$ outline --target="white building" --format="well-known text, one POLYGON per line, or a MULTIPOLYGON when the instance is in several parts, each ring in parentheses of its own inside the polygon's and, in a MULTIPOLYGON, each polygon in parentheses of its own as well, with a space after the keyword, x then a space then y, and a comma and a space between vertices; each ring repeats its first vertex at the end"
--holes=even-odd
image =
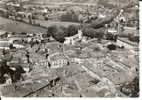
POLYGON ((75 35, 70 37, 65 37, 65 41, 64 44, 71 45, 73 45, 78 41, 82 40, 82 31, 80 30, 78 30, 78 34, 75 35))
POLYGON ((16 48, 24 48, 24 46, 19 44, 13 44, 13 41, 11 40, 7 41, 9 40, 0 40, 0 49, 9 49, 9 47, 11 44, 16 48))
POLYGON ((5 40, 4 42, 4 40, 0 40, 0 49, 9 49, 9 47, 12 42, 8 41, 5 40))
POLYGON ((63 67, 63 66, 68 64, 68 60, 64 55, 60 53, 61 54, 57 54, 51 57, 49 57, 49 63, 52 65, 49 67, 54 68, 59 68, 63 67))
POLYGON ((107 31, 107 33, 110 33, 114 35, 118 34, 118 31, 117 30, 113 28, 109 28, 107 31))
POLYGON ((68 60, 66 59, 59 59, 55 61, 51 61, 51 68, 59 68, 63 67, 63 66, 68 64, 68 60))

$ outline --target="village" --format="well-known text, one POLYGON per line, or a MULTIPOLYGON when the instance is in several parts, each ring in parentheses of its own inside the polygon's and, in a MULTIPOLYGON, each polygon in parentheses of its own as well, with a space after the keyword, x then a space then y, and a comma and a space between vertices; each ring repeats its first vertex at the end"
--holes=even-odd
POLYGON ((81 2, 77 2, 74 0, 60 0, 63 2, 50 2, 50 0, 29 0, 1 0, 0 3, 0 97, 138 97, 139 95, 139 31, 138 2, 135 0, 126 0, 128 3, 122 3, 121 0, 116 0, 114 3, 113 0, 107 0, 110 2, 108 3, 102 0, 88 0, 88 2, 82 2, 85 0, 78 0, 81 2))

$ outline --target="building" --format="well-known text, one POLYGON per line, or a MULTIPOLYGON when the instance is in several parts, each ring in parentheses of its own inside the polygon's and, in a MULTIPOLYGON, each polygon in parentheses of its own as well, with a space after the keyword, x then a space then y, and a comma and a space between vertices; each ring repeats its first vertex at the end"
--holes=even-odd
POLYGON ((70 37, 65 37, 65 41, 64 44, 71 45, 73 45, 78 41, 82 40, 82 31, 80 30, 78 30, 78 34, 75 35, 70 37))
POLYGON ((9 47, 11 43, 10 41, 4 40, 0 40, 0 49, 9 49, 9 47))
POLYGON ((0 49, 11 49, 9 48, 11 44, 14 48, 24 48, 24 46, 19 44, 14 44, 12 40, 0 40, 0 49))
POLYGON ((109 40, 117 41, 118 33, 118 31, 116 29, 112 28, 108 28, 105 33, 105 37, 108 41, 109 40))
POLYGON ((108 28, 107 33, 116 34, 117 34, 117 30, 116 30, 113 28, 108 28))
POLYGON ((10 76, 7 74, 5 74, 4 77, 6 77, 6 82, 4 83, 8 85, 12 84, 12 80, 10 76))
POLYGON ((54 55, 49 57, 49 63, 52 65, 49 67, 54 68, 59 68, 63 67, 63 66, 68 64, 68 60, 63 54, 59 53, 60 54, 56 54, 54 55))

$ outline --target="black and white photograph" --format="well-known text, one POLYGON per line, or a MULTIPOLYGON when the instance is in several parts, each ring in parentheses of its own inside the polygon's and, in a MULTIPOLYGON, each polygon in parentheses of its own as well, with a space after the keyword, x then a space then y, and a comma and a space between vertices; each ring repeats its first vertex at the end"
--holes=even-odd
POLYGON ((71 97, 84 98, 88 97, 95 98, 112 98, 116 97, 125 98, 138 98, 140 95, 140 81, 139 77, 140 67, 139 51, 140 36, 139 32, 140 28, 139 23, 139 0, 0 0, 0 97, 4 98, 11 97, 20 97, 24 98, 31 97, 49 98, 56 97, 64 97, 68 98, 71 97))

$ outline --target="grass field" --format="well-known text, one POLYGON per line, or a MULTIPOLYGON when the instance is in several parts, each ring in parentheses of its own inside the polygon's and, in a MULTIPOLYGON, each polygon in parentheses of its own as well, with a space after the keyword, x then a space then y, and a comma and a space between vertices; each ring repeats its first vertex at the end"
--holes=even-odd
MULTIPOLYGON (((2 30, 10 32, 18 32, 16 33, 24 32, 33 33, 38 32, 36 33, 41 32, 46 33, 47 29, 45 28, 40 27, 31 25, 29 24, 24 23, 16 21, 15 21, 8 19, 0 17, 0 30, 2 30)), ((52 25, 61 25, 66 27, 73 24, 76 25, 78 25, 78 23, 66 22, 60 22, 46 21, 37 20, 36 23, 40 23, 42 26, 47 27, 51 26, 52 25)))
POLYGON ((14 21, 0 17, 0 29, 3 30, 10 32, 30 32, 28 33, 35 32, 46 32, 46 29, 39 27, 33 26, 25 23, 14 21))

